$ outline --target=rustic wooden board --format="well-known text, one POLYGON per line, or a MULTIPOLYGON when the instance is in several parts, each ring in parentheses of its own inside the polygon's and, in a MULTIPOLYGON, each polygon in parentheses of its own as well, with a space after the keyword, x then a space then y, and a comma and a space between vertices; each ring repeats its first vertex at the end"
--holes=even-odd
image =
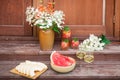
POLYGON ((10 69, 10 72, 15 74, 23 76, 27 78, 34 79, 36 79, 38 77, 48 69, 49 68, 44 69, 41 71, 37 71, 35 72, 35 76, 32 77, 28 75, 26 75, 17 71, 14 67, 11 71, 10 69))

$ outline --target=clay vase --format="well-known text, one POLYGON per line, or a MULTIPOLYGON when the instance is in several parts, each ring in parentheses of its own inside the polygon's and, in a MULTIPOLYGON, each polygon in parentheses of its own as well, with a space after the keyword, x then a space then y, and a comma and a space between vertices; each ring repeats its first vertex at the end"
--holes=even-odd
POLYGON ((39 37, 40 49, 44 51, 52 50, 53 48, 54 42, 54 38, 55 34, 53 30, 52 29, 48 29, 46 30, 40 29, 39 32, 39 37))

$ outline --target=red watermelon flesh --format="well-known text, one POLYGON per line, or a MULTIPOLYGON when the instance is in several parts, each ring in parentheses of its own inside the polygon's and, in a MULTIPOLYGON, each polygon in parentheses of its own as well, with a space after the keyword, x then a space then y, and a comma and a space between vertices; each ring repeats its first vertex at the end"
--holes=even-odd
POLYGON ((57 52, 54 52, 53 56, 52 54, 52 59, 55 65, 60 66, 68 66, 72 65, 75 61, 70 58, 70 57, 62 55, 57 52))

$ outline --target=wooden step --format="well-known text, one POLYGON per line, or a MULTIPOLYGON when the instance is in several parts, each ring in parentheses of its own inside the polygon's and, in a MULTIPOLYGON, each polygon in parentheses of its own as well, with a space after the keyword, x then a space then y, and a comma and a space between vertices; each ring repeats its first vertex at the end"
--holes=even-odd
MULTIPOLYGON (((75 56, 76 51, 78 51, 78 49, 73 49, 69 48, 68 50, 64 51, 60 49, 60 42, 56 42, 54 46, 53 50, 49 51, 41 51, 40 49, 39 42, 37 41, 0 41, 0 60, 19 60, 23 59, 21 60, 30 59, 34 59, 34 57, 36 58, 38 57, 39 59, 42 55, 43 56, 47 58, 48 61, 49 59, 49 55, 50 57, 51 52, 55 50, 65 55, 68 55, 72 57, 76 58, 76 54, 75 56)), ((95 58, 95 60, 109 60, 113 61, 120 60, 120 42, 114 42, 109 45, 107 45, 103 51, 96 51, 94 52, 95 58)))
POLYGON ((109 45, 107 45, 103 51, 98 51, 94 52, 95 58, 94 62, 89 64, 85 62, 84 61, 77 58, 75 54, 78 49, 73 49, 69 48, 68 50, 64 51, 60 49, 60 42, 56 42, 54 46, 53 50, 50 51, 41 51, 40 49, 39 42, 37 41, 15 41, 11 40, 13 41, 0 41, 0 80, 28 80, 27 78, 21 77, 21 76, 10 73, 9 71, 21 62, 27 60, 44 62, 49 68, 46 72, 39 77, 38 80, 40 79, 43 80, 76 80, 120 80, 120 42, 114 42, 109 45), (77 65, 75 69, 72 72, 65 74, 58 73, 52 70, 50 66, 50 55, 52 51, 53 51, 54 50, 55 50, 65 55, 67 55, 73 57, 77 61, 77 65))
MULTIPOLYGON (((36 61, 40 61, 44 63, 48 66, 48 70, 40 76, 39 76, 37 80, 40 80, 38 79, 43 80, 120 80, 120 62, 118 61, 94 61, 93 63, 89 64, 82 61, 77 61, 77 64, 74 70, 71 72, 64 74, 59 73, 52 70, 50 66, 50 62, 48 61, 34 60, 36 61)), ((10 73, 11 68, 12 69, 21 62, 23 61, 0 61, 0 80, 28 80, 27 78, 21 77, 21 76, 10 73)))

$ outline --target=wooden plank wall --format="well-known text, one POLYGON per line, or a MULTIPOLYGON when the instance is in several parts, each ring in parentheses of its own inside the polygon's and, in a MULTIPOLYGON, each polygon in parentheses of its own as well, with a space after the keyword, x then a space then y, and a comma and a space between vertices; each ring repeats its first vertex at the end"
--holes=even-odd
MULTIPOLYGON (((112 8, 113 11, 115 11, 114 15, 115 14, 115 24, 114 24, 114 27, 112 27, 111 29, 109 29, 110 31, 107 30, 107 35, 110 35, 111 36, 111 33, 113 36, 112 40, 117 40, 120 41, 120 0, 113 0, 115 4, 115 6, 114 5, 110 8, 109 5, 109 4, 107 9, 111 9, 112 8), (113 32, 111 32, 112 30, 113 32), (111 30, 111 29, 113 29, 111 30), (113 33, 113 34, 112 33, 113 33)), ((38 31, 39 31, 39 29, 35 27, 33 28, 33 34, 34 36, 38 36, 38 31)), ((36 7, 40 4, 40 0, 33 0, 33 6, 36 7)), ((108 26, 108 28, 110 28, 110 24, 113 24, 112 22, 112 19, 110 19, 108 21, 109 24, 107 25, 108 26)), ((44 1, 43 4, 46 4, 47 1, 54 1, 54 0, 43 0, 44 1)), ((106 0, 109 1, 109 0, 106 0)), ((110 12, 108 11, 108 12, 110 12)), ((109 13, 108 13, 109 14, 109 13)), ((109 16, 108 16, 109 17, 109 16)))
POLYGON ((115 37, 118 37, 120 42, 120 0, 115 0, 115 30, 114 28, 115 32, 115 37))

